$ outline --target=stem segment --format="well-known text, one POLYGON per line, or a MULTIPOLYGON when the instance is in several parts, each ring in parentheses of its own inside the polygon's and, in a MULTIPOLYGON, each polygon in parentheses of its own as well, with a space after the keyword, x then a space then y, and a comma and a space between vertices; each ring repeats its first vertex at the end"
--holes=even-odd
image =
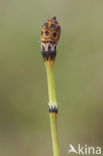
MULTIPOLYGON (((49 103, 50 110, 52 108, 56 108, 57 110, 56 97, 55 86, 54 71, 54 61, 50 60, 49 61, 45 63, 46 67, 47 76, 48 86, 49 103)), ((57 112, 55 112, 51 111, 50 114, 50 120, 51 132, 52 138, 53 150, 54 156, 60 156, 59 147, 58 138, 57 123, 57 112)))
POLYGON ((50 113, 50 118, 51 130, 52 138, 53 150, 54 156, 60 156, 59 149, 58 138, 57 125, 57 115, 52 113, 50 113))

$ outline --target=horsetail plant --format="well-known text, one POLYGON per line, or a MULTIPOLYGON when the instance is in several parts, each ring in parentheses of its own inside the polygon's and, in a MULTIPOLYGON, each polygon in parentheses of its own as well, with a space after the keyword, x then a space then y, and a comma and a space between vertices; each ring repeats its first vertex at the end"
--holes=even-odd
POLYGON ((54 156, 60 156, 59 146, 58 139, 57 122, 57 118, 58 110, 56 100, 55 84, 54 73, 54 66, 56 54, 57 45, 60 37, 61 29, 57 21, 56 22, 56 17, 54 17, 50 19, 42 26, 41 37, 41 52, 44 59, 45 67, 46 67, 47 77, 48 86, 49 104, 49 113, 50 117, 51 133, 52 137, 53 151, 54 156))

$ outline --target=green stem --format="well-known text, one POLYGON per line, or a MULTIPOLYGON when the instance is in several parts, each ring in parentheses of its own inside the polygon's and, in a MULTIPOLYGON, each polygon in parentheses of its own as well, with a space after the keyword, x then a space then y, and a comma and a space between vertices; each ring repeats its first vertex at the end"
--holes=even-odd
POLYGON ((46 65, 47 78, 48 84, 48 91, 49 99, 49 103, 52 105, 56 105, 56 98, 55 85, 54 72, 53 66, 46 65))
MULTIPOLYGON (((57 106, 56 102, 56 98, 55 85, 54 74, 53 65, 50 65, 52 66, 46 64, 47 79, 48 83, 48 87, 49 101, 49 106, 57 106)), ((60 156, 59 147, 58 139, 57 124, 57 114, 55 113, 50 113, 50 120, 51 132, 52 138, 53 150, 54 156, 60 156)))
POLYGON ((50 116, 51 132, 52 136, 52 138, 53 150, 54 156, 60 156, 59 149, 58 137, 57 126, 57 118, 56 114, 51 113, 50 116))

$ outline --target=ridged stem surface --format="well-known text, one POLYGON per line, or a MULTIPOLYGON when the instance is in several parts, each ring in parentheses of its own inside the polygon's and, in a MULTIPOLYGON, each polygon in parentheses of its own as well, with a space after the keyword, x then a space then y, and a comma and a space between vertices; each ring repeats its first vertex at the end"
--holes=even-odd
MULTIPOLYGON (((54 73, 54 62, 50 61, 52 62, 46 63, 45 62, 47 75, 48 87, 49 103, 49 107, 53 106, 54 108, 54 106, 57 107, 56 100, 55 84, 54 73)), ((51 133, 52 137, 53 151, 54 156, 60 156, 59 147, 58 137, 57 124, 57 113, 50 112, 50 119, 51 133)))

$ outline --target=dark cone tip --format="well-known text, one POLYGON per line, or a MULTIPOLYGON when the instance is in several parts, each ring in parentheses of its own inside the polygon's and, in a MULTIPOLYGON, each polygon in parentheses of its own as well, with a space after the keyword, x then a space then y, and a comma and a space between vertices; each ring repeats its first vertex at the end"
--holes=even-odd
POLYGON ((56 16, 55 15, 52 19, 56 20, 56 16))

